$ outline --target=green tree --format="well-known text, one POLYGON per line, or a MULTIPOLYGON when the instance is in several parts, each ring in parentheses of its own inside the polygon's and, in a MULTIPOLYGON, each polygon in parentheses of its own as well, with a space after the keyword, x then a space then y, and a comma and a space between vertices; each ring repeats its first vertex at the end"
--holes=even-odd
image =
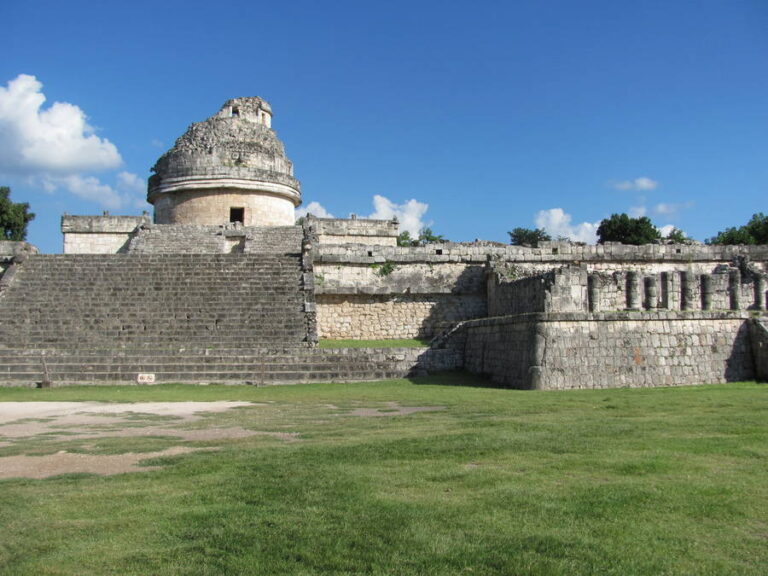
POLYGON ((443 235, 435 235, 431 228, 425 227, 420 230, 418 237, 414 239, 408 231, 404 231, 398 236, 397 245, 409 247, 418 246, 423 246, 427 244, 434 243, 447 242, 443 235))
POLYGON ((762 213, 755 213, 746 225, 739 227, 731 227, 719 232, 716 236, 707 240, 707 244, 735 245, 740 244, 752 245, 761 244, 768 244, 768 217, 762 213))
POLYGON ((2 234, 0 240, 21 241, 26 239, 28 223, 35 218, 35 214, 29 212, 29 203, 15 203, 10 200, 10 188, 3 185, 0 189, 0 231, 2 234))
POLYGON ((417 242, 413 240, 413 239, 408 231, 404 231, 398 236, 397 243, 398 246, 402 246, 409 247, 417 245, 417 242))
POLYGON ((672 228, 665 238, 666 239, 675 243, 680 244, 687 244, 691 242, 691 239, 685 235, 683 231, 677 228, 672 228))
POLYGON ((424 245, 432 243, 437 243, 446 242, 447 240, 441 235, 434 234, 430 227, 425 227, 420 230, 419 234, 418 243, 420 245, 424 245))
POLYGON ((531 229, 527 228, 517 227, 508 233, 510 237, 510 241, 511 245, 538 247, 539 242, 551 240, 551 236, 542 228, 531 229))
POLYGON ((639 245, 651 243, 661 238, 661 234, 648 217, 633 218, 624 213, 620 214, 614 214, 609 218, 602 220, 597 231, 598 239, 598 243, 613 242, 620 242, 624 244, 639 245))

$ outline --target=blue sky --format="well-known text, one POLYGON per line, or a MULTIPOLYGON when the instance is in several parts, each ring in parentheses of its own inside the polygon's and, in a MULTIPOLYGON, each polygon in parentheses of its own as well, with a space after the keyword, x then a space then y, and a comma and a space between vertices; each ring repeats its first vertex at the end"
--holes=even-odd
POLYGON ((317 203, 336 217, 396 214, 460 242, 477 238, 506 242, 511 228, 545 226, 553 233, 589 240, 598 221, 616 211, 649 216, 657 226, 675 225, 701 241, 726 227, 745 223, 753 213, 768 210, 768 0, 589 1, 551 0, 492 2, 413 1, 243 2, 26 2, 1 3, 5 55, 0 62, 0 184, 11 185, 13 200, 29 202, 37 215, 28 238, 46 252, 61 251, 60 214, 142 213, 145 180, 154 162, 191 123, 212 116, 229 97, 260 95, 272 104, 274 125, 302 183, 304 204, 317 203))

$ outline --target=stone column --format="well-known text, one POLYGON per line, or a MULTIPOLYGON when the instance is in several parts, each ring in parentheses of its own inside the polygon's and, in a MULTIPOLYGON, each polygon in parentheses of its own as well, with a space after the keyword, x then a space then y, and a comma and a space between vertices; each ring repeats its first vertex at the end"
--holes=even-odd
POLYGON ((627 286, 626 301, 627 309, 632 310, 640 310, 639 283, 638 273, 634 271, 627 271, 627 281, 626 288, 627 286))
POLYGON ((671 290, 671 283, 670 274, 667 272, 662 272, 660 277, 661 281, 659 306, 660 308, 669 309, 671 308, 670 296, 671 290))
POLYGON ((741 301, 740 303, 741 295, 740 293, 741 289, 741 275, 740 270, 736 269, 737 270, 731 270, 729 274, 729 287, 730 309, 735 310, 741 310, 741 301))
POLYGON ((764 276, 760 275, 756 275, 754 284, 755 296, 755 308, 758 310, 766 310, 766 280, 764 276))
POLYGON ((658 308, 658 297, 657 280, 656 276, 649 276, 644 279, 645 291, 645 307, 649 310, 654 310, 658 308))
POLYGON ((701 277, 701 302, 702 310, 712 310, 712 276, 709 274, 702 274, 701 277))
POLYGON ((681 287, 681 310, 693 310, 693 275, 689 272, 685 271, 680 273, 681 287))
POLYGON ((589 274, 587 281, 588 309, 590 313, 599 311, 599 297, 600 279, 594 274, 589 274))

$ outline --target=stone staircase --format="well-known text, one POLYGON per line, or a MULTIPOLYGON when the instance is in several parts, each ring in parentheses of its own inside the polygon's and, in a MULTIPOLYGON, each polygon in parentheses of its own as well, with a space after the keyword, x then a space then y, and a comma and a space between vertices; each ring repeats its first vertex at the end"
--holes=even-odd
MULTIPOLYGON (((136 382, 138 374, 153 374, 156 382, 208 382, 268 384, 331 381, 362 381, 405 376, 424 369, 426 357, 438 369, 457 367, 458 360, 445 351, 429 351, 425 349, 346 349, 326 350, 311 348, 306 341, 311 322, 305 310, 308 296, 302 285, 301 255, 281 253, 280 243, 273 238, 271 253, 208 254, 34 255, 15 265, 0 295, 0 385, 26 385, 47 381, 58 384, 136 382)), ((283 240, 293 246, 295 231, 290 229, 283 240)))
POLYGON ((0 385, 27 385, 48 380, 54 385, 77 383, 135 383, 138 374, 153 374, 157 383, 222 383, 259 385, 316 382, 342 382, 376 380, 402 377, 434 371, 454 369, 461 366, 461 356, 450 351, 421 348, 365 349, 321 349, 297 346, 287 348, 229 349, 195 348, 119 349, 100 348, 86 349, 0 349, 0 385))

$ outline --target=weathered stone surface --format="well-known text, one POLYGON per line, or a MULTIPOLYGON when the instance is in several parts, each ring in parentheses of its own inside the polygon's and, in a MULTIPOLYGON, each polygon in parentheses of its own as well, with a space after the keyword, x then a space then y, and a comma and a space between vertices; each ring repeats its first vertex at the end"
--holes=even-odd
POLYGON ((244 225, 294 225, 294 207, 301 203, 300 185, 293 175, 293 166, 286 156, 283 144, 271 128, 271 107, 261 98, 237 98, 226 102, 218 113, 205 121, 193 124, 155 164, 148 188, 148 202, 155 205, 155 222, 163 224, 186 224, 217 225, 229 222, 234 218, 232 210, 242 210, 238 215, 244 225))

